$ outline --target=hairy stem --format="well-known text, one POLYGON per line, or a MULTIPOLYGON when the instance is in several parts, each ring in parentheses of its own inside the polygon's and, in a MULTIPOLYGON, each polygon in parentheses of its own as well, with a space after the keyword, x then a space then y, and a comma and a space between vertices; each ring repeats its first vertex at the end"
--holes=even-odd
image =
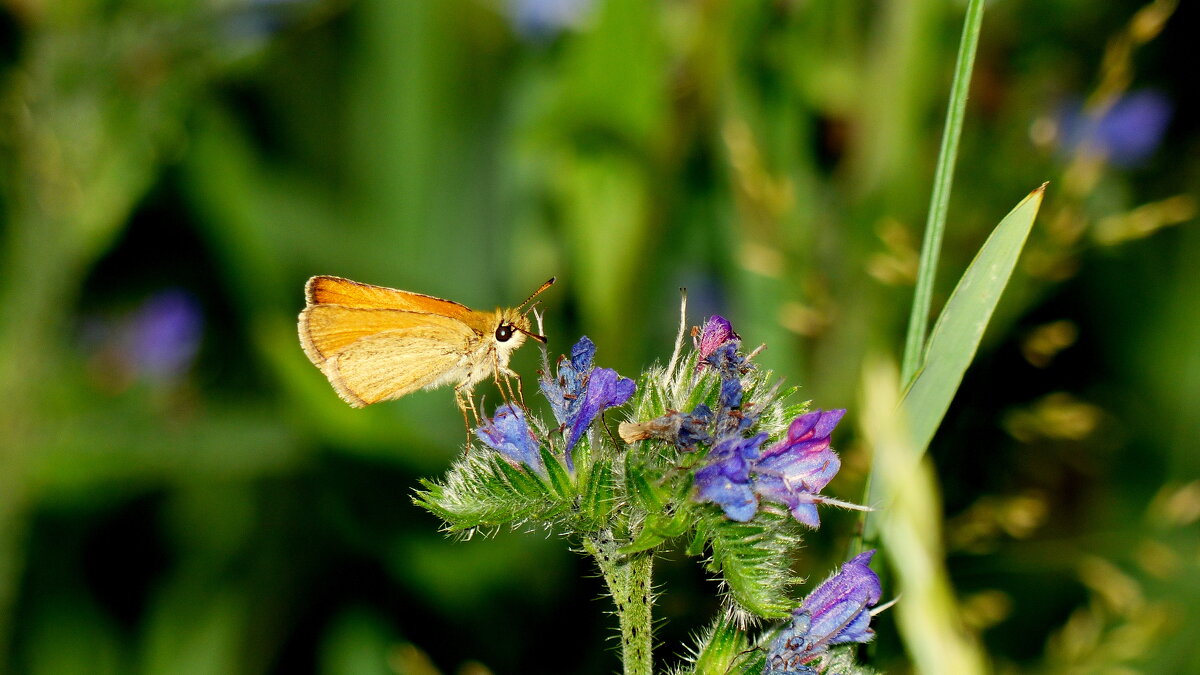
POLYGON ((617 552, 619 545, 609 530, 590 535, 584 542, 585 549, 595 558, 615 604, 621 630, 623 675, 652 675, 652 647, 651 620, 652 598, 650 589, 652 569, 652 554, 648 551, 625 556, 617 552))

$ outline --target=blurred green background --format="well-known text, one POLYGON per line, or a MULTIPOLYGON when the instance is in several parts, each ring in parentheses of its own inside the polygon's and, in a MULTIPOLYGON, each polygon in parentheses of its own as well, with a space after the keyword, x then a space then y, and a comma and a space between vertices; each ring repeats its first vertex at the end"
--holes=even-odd
MULTIPOLYGON (((462 446, 463 427, 450 390, 423 392, 361 411, 344 406, 298 347, 294 322, 309 275, 330 274, 447 297, 481 309, 518 302, 551 274, 561 281, 543 297, 552 357, 586 333, 599 344, 598 361, 629 376, 670 353, 681 286, 689 289, 692 323, 720 311, 813 406, 851 408, 834 441, 846 464, 828 493, 857 500, 870 461, 853 428, 864 356, 899 353, 963 10, 962 2, 814 0, 3 0, 0 16, 0 671, 19 673, 607 673, 617 670, 611 617, 594 569, 554 534, 534 532, 450 542, 409 499, 419 477, 439 475, 462 446)), ((1195 74, 1196 3, 996 0, 985 15, 938 285, 941 301, 996 222, 1035 186, 1052 181, 1037 225, 980 353, 932 448, 945 512, 946 561, 970 632, 980 636, 998 672, 1198 672, 1200 580, 1200 239, 1195 223, 1200 151, 1195 74)), ((716 585, 682 552, 660 563, 661 667, 677 663, 688 637, 717 612, 716 585)), ((842 560, 855 515, 830 512, 795 565, 818 580, 842 560)), ((912 668, 886 614, 871 662, 891 673, 912 668)), ((539 353, 527 346, 513 362, 530 391, 539 353)))

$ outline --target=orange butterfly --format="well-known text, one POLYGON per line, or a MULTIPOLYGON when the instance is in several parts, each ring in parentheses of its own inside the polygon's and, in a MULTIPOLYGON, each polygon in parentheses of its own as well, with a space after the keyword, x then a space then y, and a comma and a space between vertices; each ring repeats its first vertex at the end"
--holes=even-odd
POLYGON ((299 314, 298 330, 301 344, 308 358, 324 373, 340 397, 355 408, 401 397, 416 390, 453 384, 456 401, 466 420, 468 405, 478 421, 479 416, 471 397, 473 386, 492 375, 499 386, 503 375, 510 397, 513 389, 508 379, 517 375, 508 366, 511 355, 528 336, 545 344, 546 338, 531 332, 526 307, 556 280, 549 279, 518 307, 479 312, 455 302, 426 295, 355 282, 334 276, 313 276, 305 286, 307 307, 299 314))

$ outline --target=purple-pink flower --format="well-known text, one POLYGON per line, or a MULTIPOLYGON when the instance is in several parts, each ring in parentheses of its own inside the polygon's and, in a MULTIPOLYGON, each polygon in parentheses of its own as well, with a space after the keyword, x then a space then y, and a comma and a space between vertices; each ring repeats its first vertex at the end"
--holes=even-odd
POLYGON ((706 464, 695 473, 695 497, 698 501, 715 503, 722 507, 728 517, 741 522, 749 521, 756 512, 759 499, 785 505, 796 520, 815 529, 821 525, 815 504, 827 500, 819 494, 840 469, 840 460, 830 446, 830 435, 846 411, 840 410, 814 411, 798 417, 792 422, 784 439, 763 451, 758 448, 766 437, 764 433, 746 440, 736 436, 719 441, 709 453, 706 464))
POLYGON ((831 645, 853 642, 865 643, 873 639, 875 633, 869 626, 871 615, 870 608, 877 604, 881 596, 881 585, 878 577, 868 566, 875 552, 870 549, 844 564, 841 570, 812 591, 793 612, 791 624, 773 641, 768 653, 764 675, 813 672, 806 664, 826 652, 831 645))
POLYGON ((786 438, 764 451, 755 466, 756 477, 755 490, 764 500, 785 504, 797 521, 814 528, 820 524, 816 506, 820 492, 840 470, 840 459, 830 447, 830 434, 847 411, 839 409, 827 411, 814 411, 796 418, 790 425, 786 438))
POLYGON ((699 355, 697 369, 722 345, 731 340, 739 339, 739 337, 733 330, 730 322, 722 316, 712 315, 707 321, 702 329, 696 334, 697 329, 693 327, 693 343, 699 355))

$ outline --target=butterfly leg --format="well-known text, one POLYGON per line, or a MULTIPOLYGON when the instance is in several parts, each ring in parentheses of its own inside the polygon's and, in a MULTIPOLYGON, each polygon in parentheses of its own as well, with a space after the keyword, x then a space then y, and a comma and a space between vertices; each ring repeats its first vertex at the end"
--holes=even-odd
POLYGON ((471 395, 471 391, 468 388, 464 393, 464 389, 461 385, 454 388, 454 393, 456 402, 464 418, 464 426, 466 433, 468 450, 470 446, 472 437, 471 430, 471 424, 468 414, 468 408, 474 417, 477 425, 479 422, 479 416, 471 395))
POLYGON ((523 398, 523 386, 522 381, 518 374, 510 368, 504 367, 499 367, 496 371, 496 379, 497 385, 501 390, 502 395, 504 395, 504 388, 501 384, 501 376, 503 376, 503 382, 507 389, 507 393, 506 400, 518 402, 519 406, 524 409, 528 410, 523 398), (515 379, 517 383, 517 388, 514 392, 512 382, 515 379))

